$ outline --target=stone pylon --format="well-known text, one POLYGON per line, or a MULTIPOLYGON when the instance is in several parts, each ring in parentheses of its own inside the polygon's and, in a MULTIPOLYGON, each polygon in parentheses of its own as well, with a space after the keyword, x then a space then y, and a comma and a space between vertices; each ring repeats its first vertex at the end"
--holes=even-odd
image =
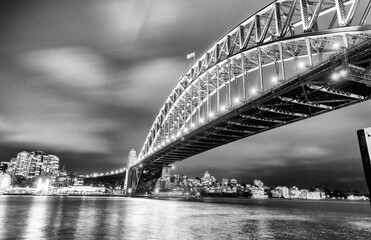
POLYGON ((131 195, 133 192, 133 186, 136 185, 136 179, 134 179, 132 178, 136 176, 132 176, 135 175, 132 168, 130 167, 131 163, 135 162, 137 159, 136 149, 132 149, 129 153, 127 160, 126 171, 125 179, 124 184, 123 194, 127 195, 131 195))

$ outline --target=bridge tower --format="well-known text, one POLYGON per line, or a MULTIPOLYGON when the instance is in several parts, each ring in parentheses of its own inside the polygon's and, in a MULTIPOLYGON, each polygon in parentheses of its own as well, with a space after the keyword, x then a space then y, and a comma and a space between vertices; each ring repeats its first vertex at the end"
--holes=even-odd
POLYGON ((137 157, 136 150, 132 149, 129 153, 127 161, 126 174, 124 183, 124 187, 123 194, 128 195, 126 196, 131 196, 135 194, 139 195, 143 195, 153 191, 156 185, 157 180, 161 177, 163 166, 159 166, 155 164, 137 164, 137 157))
POLYGON ((134 169, 129 166, 137 160, 137 156, 136 151, 135 149, 132 149, 129 153, 127 160, 126 173, 125 177, 123 193, 127 195, 131 195, 133 187, 133 182, 134 184, 136 179, 133 179, 133 177, 135 177, 134 169))

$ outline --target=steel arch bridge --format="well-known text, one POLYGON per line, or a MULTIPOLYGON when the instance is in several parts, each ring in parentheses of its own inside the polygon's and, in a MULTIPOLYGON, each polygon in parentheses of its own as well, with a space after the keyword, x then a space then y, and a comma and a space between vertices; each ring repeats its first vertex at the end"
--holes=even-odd
POLYGON ((284 125, 334 110, 369 99, 371 91, 371 20, 369 16, 371 5, 370 0, 277 0, 245 20, 230 31, 207 50, 180 79, 178 83, 159 112, 137 157, 131 152, 128 163, 125 186, 126 193, 140 193, 153 190, 156 181, 161 175, 162 167, 224 144, 284 125))

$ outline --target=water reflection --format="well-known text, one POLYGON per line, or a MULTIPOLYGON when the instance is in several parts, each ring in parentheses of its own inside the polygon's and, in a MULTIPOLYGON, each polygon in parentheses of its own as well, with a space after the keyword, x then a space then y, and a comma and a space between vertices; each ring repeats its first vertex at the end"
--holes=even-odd
POLYGON ((344 202, 333 204, 327 202, 281 201, 268 200, 263 202, 251 201, 245 199, 201 200, 203 202, 195 202, 176 200, 162 200, 130 198, 82 197, 7 197, 0 197, 0 239, 135 239, 263 239, 347 239, 351 238, 362 239, 371 239, 371 216, 368 204, 364 205, 344 202))
POLYGON ((45 239, 46 237, 44 230, 44 229, 47 225, 46 219, 47 215, 46 214, 48 210, 48 198, 46 197, 41 196, 37 197, 34 197, 30 199, 32 203, 27 218, 27 222, 25 230, 23 237, 26 239, 31 239, 36 237, 36 235, 38 239, 45 239))

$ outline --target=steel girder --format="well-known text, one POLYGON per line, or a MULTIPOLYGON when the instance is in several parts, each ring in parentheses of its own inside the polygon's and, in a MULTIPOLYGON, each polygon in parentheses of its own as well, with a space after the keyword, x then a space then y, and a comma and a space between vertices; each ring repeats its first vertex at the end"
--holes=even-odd
POLYGON ((157 116, 136 161, 131 164, 148 163, 162 155, 175 145, 181 146, 192 141, 191 136, 199 136, 206 128, 209 135, 231 135, 234 140, 305 118, 336 109, 341 106, 368 99, 367 93, 353 89, 356 84, 370 86, 369 80, 368 61, 360 56, 357 62, 349 63, 348 58, 356 59, 358 57, 348 55, 347 51, 371 38, 371 27, 368 23, 371 5, 370 1, 354 0, 279 0, 269 5, 234 28, 203 54, 179 81, 157 116), (348 69, 347 81, 355 84, 347 86, 331 82, 330 72, 336 71, 340 68, 348 69), (339 66, 328 60, 338 53, 345 59, 339 66), (308 70, 320 77, 310 81, 301 79, 308 70), (253 108, 234 116, 236 110, 253 104, 253 108), (278 95, 276 90, 286 88, 284 95, 278 95), (270 101, 262 101, 268 93, 272 95, 270 101), (300 86, 292 85, 293 79, 299 79, 300 86), (330 65, 326 68, 317 68, 325 63, 330 65), (220 125, 210 124, 214 122, 224 123, 220 125), (274 79, 276 83, 271 83, 268 79, 274 79), (260 128, 252 128, 259 123, 260 128), (262 102, 261 106, 255 102, 262 102), (323 81, 324 76, 327 80, 323 81))

